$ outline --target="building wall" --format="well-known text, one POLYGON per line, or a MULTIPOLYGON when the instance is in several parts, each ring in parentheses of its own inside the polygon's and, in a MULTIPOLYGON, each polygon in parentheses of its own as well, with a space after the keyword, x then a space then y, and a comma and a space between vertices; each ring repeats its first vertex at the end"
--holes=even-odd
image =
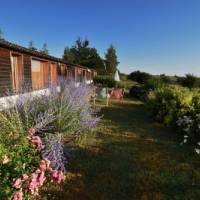
POLYGON ((26 85, 31 87, 32 86, 31 71, 31 56, 29 55, 23 54, 23 58, 24 70, 24 84, 26 84, 26 85))
POLYGON ((4 93, 8 91, 9 88, 10 90, 12 85, 11 74, 11 67, 10 52, 9 50, 2 48, 0 48, 0 96, 2 96, 6 94, 4 93))
MULTIPOLYGON (((18 53, 22 56, 23 60, 22 59, 23 69, 23 81, 25 86, 32 87, 32 79, 31 64, 32 56, 28 54, 17 52, 4 48, 0 47, 0 96, 4 96, 8 90, 12 90, 12 84, 11 55, 13 53, 18 53)), ((85 80, 89 80, 95 76, 97 74, 90 70, 78 66, 74 66, 63 64, 61 62, 62 70, 58 65, 58 63, 48 59, 45 61, 49 63, 48 64, 47 68, 51 66, 51 63, 55 63, 57 67, 57 75, 59 76, 63 76, 67 78, 74 78, 76 82, 77 81, 85 80)), ((51 73, 50 67, 49 69, 49 74, 52 74, 51 73)), ((36 55, 33 57, 37 59, 36 55)), ((39 56, 38 59, 40 59, 39 56)))

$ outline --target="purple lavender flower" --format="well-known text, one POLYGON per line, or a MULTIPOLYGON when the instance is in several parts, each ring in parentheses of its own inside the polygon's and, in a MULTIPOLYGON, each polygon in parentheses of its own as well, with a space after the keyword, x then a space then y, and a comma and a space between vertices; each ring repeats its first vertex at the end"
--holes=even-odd
POLYGON ((37 132, 44 132, 50 130, 48 129, 52 129, 51 123, 52 125, 52 123, 56 118, 52 112, 50 111, 52 110, 46 110, 48 111, 41 112, 38 114, 36 119, 35 120, 35 124, 37 124, 33 127, 35 128, 37 132))
POLYGON ((89 107, 89 108, 82 110, 82 112, 80 114, 80 124, 82 128, 83 126, 83 129, 89 129, 93 128, 98 124, 102 117, 103 116, 97 116, 97 114, 99 111, 99 109, 97 109, 89 107))
POLYGON ((60 135, 48 135, 48 137, 44 138, 44 144, 45 146, 43 150, 42 151, 42 155, 43 159, 47 159, 48 160, 52 163, 50 164, 53 170, 62 170, 64 173, 66 169, 67 168, 65 168, 68 163, 68 160, 70 156, 65 150, 64 152, 64 145, 62 141, 62 139, 60 135))

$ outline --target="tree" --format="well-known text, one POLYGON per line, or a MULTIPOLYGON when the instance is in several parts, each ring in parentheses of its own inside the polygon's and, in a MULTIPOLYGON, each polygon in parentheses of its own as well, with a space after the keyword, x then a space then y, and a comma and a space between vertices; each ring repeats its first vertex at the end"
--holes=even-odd
POLYGON ((4 39, 3 32, 1 28, 0 31, 0 39, 4 39))
POLYGON ((115 71, 116 73, 117 67, 117 66, 119 63, 117 59, 116 50, 113 45, 109 45, 111 46, 107 49, 106 55, 105 53, 105 58, 106 72, 111 75, 114 75, 115 71))
POLYGON ((76 64, 75 55, 69 47, 65 47, 64 50, 63 59, 69 62, 69 63, 73 63, 76 64))
POLYGON ((149 80, 152 76, 149 74, 145 72, 137 71, 135 71, 133 72, 128 75, 128 78, 141 84, 143 84, 149 80))
POLYGON ((44 43, 41 51, 40 52, 45 54, 48 55, 49 53, 48 47, 47 44, 48 43, 44 43))
POLYGON ((75 44, 70 47, 65 47, 63 56, 64 57, 62 58, 71 63, 78 64, 97 70, 97 71, 99 74, 103 74, 105 70, 105 67, 103 59, 100 56, 97 51, 94 47, 90 47, 90 44, 88 39, 82 39, 79 37, 75 42, 75 44))
POLYGON ((183 86, 190 88, 199 87, 200 83, 200 79, 192 74, 186 74, 185 77, 179 77, 178 82, 179 83, 183 86))
POLYGON ((30 41, 28 47, 31 51, 32 50, 37 51, 37 49, 34 45, 34 42, 32 41, 30 41))

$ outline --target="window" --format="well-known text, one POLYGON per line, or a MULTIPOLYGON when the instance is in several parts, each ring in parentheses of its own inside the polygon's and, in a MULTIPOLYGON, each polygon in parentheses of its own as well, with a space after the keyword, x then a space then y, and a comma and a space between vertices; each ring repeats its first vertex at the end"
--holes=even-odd
POLYGON ((12 87, 14 91, 18 91, 22 89, 23 81, 23 74, 24 76, 23 70, 22 57, 21 55, 13 54, 11 56, 11 66, 12 82, 12 87))
POLYGON ((44 61, 36 60, 37 59, 32 59, 31 69, 32 75, 32 88, 35 89, 43 88, 48 85, 49 81, 49 67, 48 62, 44 61))

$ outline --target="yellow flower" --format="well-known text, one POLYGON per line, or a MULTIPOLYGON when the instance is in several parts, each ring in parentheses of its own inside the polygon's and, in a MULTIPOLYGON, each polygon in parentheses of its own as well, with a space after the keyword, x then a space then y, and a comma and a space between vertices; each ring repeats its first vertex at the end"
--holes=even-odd
POLYGON ((10 160, 7 155, 3 155, 5 156, 2 156, 2 162, 3 164, 7 164, 10 160))

